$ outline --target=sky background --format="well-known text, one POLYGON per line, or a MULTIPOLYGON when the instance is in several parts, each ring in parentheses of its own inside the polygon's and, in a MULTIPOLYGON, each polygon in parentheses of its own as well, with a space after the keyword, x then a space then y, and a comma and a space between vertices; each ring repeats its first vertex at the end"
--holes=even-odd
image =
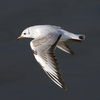
POLYGON ((0 0, 0 100, 100 100, 100 45, 100 0, 7 0, 0 0), (86 35, 86 39, 83 43, 67 42, 75 53, 74 56, 67 54, 57 49, 56 52, 56 56, 58 59, 59 64, 62 71, 65 82, 68 87, 68 92, 61 89, 50 80, 45 74, 38 63, 35 60, 29 45, 31 40, 32 39, 23 39, 18 41, 16 38, 20 35, 23 30, 28 27, 33 25, 37 25, 40 24, 48 24, 60 26, 65 29, 69 31, 75 33, 84 34, 86 35))

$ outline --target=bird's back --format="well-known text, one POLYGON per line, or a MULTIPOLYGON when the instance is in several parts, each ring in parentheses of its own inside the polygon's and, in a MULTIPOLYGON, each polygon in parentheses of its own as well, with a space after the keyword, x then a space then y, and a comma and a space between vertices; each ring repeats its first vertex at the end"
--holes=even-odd
POLYGON ((34 32, 34 38, 35 38, 47 35, 48 34, 61 34, 59 31, 60 27, 52 25, 37 25, 29 27, 29 29, 33 34, 34 32))

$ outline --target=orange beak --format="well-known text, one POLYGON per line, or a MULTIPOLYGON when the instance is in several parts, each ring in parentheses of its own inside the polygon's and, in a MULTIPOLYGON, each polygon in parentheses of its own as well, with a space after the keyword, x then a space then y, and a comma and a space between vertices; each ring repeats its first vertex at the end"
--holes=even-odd
POLYGON ((20 39, 24 37, 20 36, 16 39, 20 39))

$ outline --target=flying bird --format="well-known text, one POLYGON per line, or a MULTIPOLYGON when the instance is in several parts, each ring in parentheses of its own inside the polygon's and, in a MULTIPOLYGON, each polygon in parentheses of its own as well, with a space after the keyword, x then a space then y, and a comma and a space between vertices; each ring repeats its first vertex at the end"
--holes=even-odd
POLYGON ((35 58, 49 78, 54 82, 60 87, 64 89, 66 89, 66 87, 60 71, 57 61, 55 57, 54 51, 56 47, 62 50, 67 53, 71 54, 75 54, 74 53, 69 47, 66 42, 66 40, 78 41, 79 42, 85 39, 85 35, 77 34, 72 33, 65 30, 58 26, 50 25, 34 25, 36 26, 32 26, 25 29, 21 34, 22 35, 18 37, 18 39, 23 38, 33 38, 33 39, 30 43, 31 48, 35 57, 35 58))

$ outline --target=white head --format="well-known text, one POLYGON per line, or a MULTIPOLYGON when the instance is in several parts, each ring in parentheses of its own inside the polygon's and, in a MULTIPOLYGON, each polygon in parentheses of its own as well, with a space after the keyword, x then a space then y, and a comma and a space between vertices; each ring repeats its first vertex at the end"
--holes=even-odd
POLYGON ((24 38, 32 38, 32 34, 33 35, 30 31, 29 28, 27 28, 21 33, 21 37, 20 35, 17 39, 24 38))

